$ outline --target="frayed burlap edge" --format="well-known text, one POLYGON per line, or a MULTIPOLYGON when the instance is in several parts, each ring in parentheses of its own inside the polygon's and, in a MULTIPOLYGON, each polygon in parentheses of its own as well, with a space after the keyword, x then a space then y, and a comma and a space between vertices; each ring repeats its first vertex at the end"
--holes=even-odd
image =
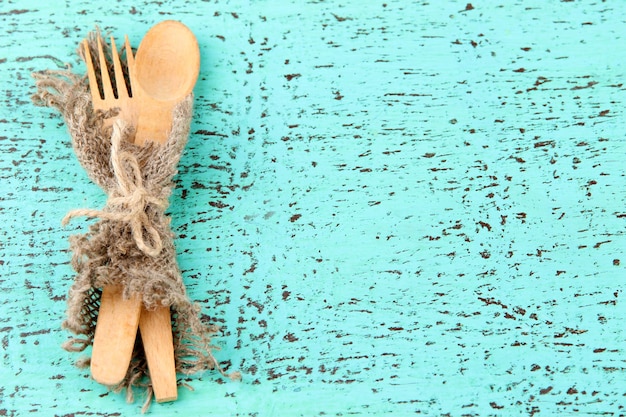
MULTIPOLYGON (((152 144, 140 147, 123 140, 117 147, 136 165, 141 178, 134 178, 135 183, 139 181, 142 191, 149 196, 142 211, 147 223, 144 227, 151 227, 158 237, 160 246, 157 256, 147 254, 138 247, 130 222, 121 211, 124 205, 109 203, 120 196, 120 182, 114 168, 112 138, 116 130, 103 125, 103 120, 114 113, 93 112, 86 77, 74 74, 69 66, 66 70, 33 73, 38 91, 31 97, 35 105, 55 108, 61 113, 69 130, 75 154, 92 181, 101 187, 110 198, 104 210, 89 210, 75 214, 101 218, 85 234, 70 236, 70 248, 73 254, 71 263, 76 275, 68 295, 67 317, 62 326, 76 335, 63 344, 64 349, 73 352, 80 352, 92 345, 100 302, 101 288, 106 285, 123 285, 125 297, 135 293, 141 294, 145 308, 153 309, 159 306, 169 306, 171 310, 177 373, 190 374, 214 368, 232 379, 240 379, 240 374, 236 372, 226 375, 212 354, 216 347, 211 344, 211 337, 218 329, 201 321, 199 307, 189 300, 177 263, 169 219, 164 213, 173 185, 172 179, 188 137, 192 111, 193 98, 191 94, 175 108, 171 133, 163 146, 152 144)), ((144 387, 148 393, 144 411, 150 403, 152 394, 145 355, 138 337, 126 378, 113 390, 119 392, 126 389, 128 401, 133 401, 133 387, 144 387)), ((77 361, 77 366, 88 366, 89 361, 88 357, 77 361)), ((88 37, 91 47, 95 49, 96 33, 88 37)), ((129 135, 129 129, 119 129, 117 135, 129 135)))

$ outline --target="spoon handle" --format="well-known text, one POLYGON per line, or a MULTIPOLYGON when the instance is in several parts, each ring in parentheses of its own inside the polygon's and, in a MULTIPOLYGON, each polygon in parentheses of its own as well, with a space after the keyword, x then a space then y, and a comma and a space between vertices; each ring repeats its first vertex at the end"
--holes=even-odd
MULTIPOLYGON (((158 307, 154 310, 148 310, 142 307, 139 324, 140 332, 147 361, 153 390, 157 403, 175 401, 177 397, 177 385, 171 320, 170 307, 158 307)), ((172 125, 173 109, 177 102, 160 101, 147 96, 140 88, 136 88, 137 93, 135 97, 140 110, 138 116, 134 142, 143 147, 149 140, 161 145, 166 142, 172 125)))
POLYGON ((145 352, 152 385, 155 397, 158 403, 177 400, 177 385, 174 356, 173 341, 170 311, 169 307, 159 307, 155 310, 148 310, 142 308, 139 324, 140 332, 145 352))
MULTIPOLYGON (((170 307, 158 307, 154 310, 141 309, 139 328, 148 365, 153 391, 157 402, 175 401, 177 397, 177 384, 170 307)), ((138 86, 135 97, 139 111, 134 143, 143 147, 149 140, 163 146, 166 142, 172 125, 173 107, 178 103, 156 100, 146 95, 138 86)))
POLYGON ((178 101, 160 101, 138 93, 137 100, 140 110, 137 121, 134 143, 141 146, 145 145, 149 141, 155 142, 162 145, 166 142, 172 127, 173 117, 173 110, 178 101))

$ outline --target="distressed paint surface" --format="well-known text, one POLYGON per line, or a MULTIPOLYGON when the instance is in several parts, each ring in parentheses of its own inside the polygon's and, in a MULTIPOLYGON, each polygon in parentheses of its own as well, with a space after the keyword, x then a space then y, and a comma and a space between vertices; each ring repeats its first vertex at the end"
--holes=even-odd
POLYGON ((84 72, 73 51, 96 23, 119 39, 127 32, 134 46, 157 20, 182 19, 198 37, 203 56, 192 131, 170 207, 180 264, 190 296, 199 303, 208 321, 221 324, 218 356, 226 368, 244 372, 243 383, 224 381, 212 372, 181 380, 195 387, 193 392, 181 388, 178 402, 152 406, 150 413, 168 415, 316 415, 414 415, 441 416, 626 415, 626 369, 623 292, 625 231, 624 122, 624 2, 498 2, 308 1, 106 2, 0 1, 0 75, 1 79, 0 142, 0 339, 2 345, 0 415, 124 415, 138 413, 141 402, 127 405, 123 395, 110 393, 71 363, 78 357, 59 348, 68 335, 60 326, 71 281, 67 236, 85 230, 87 222, 76 221, 64 230, 59 221, 73 207, 102 207, 106 198, 76 163, 65 127, 55 112, 31 106, 32 72, 71 63, 84 72))

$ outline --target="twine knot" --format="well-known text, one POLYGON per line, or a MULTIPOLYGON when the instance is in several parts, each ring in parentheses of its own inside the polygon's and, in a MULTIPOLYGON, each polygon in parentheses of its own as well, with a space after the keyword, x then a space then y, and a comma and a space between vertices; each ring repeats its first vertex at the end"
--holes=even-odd
POLYGON ((168 202, 152 194, 144 187, 140 165, 136 157, 130 152, 121 150, 122 134, 124 127, 123 121, 117 119, 113 125, 111 141, 111 160, 114 177, 118 185, 110 192, 106 206, 111 210, 81 209, 72 210, 62 219, 62 224, 66 225, 72 218, 83 216, 128 223, 134 240, 140 250, 149 256, 156 257, 162 251, 162 242, 158 231, 152 223, 146 212, 150 205, 165 211, 168 202), (149 244, 144 237, 144 231, 149 239, 149 244))

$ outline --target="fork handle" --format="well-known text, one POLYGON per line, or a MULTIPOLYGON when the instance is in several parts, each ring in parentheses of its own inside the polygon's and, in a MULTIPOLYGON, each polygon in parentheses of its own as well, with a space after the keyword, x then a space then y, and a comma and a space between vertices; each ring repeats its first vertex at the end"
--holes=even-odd
POLYGON ((103 288, 92 349, 91 366, 92 377, 99 383, 109 386, 118 385, 124 378, 128 370, 135 342, 142 304, 139 296, 135 295, 129 299, 124 299, 122 286, 110 285, 103 288))

